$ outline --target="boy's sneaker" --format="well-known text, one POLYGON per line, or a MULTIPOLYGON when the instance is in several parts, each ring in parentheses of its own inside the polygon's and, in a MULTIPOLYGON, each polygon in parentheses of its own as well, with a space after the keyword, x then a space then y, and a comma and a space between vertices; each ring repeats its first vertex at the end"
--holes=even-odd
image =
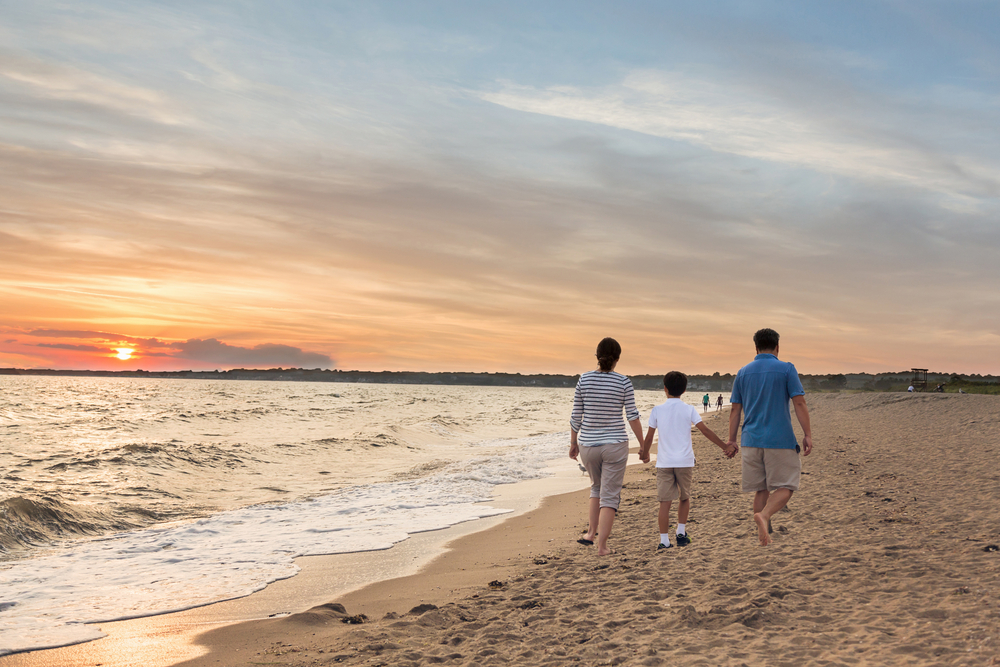
POLYGON ((661 542, 661 543, 658 544, 657 551, 667 549, 673 547, 673 545, 668 543, 669 544, 665 544, 661 542))
POLYGON ((680 534, 676 536, 676 541, 678 546, 685 546, 690 545, 691 541, 690 537, 686 534, 680 534))

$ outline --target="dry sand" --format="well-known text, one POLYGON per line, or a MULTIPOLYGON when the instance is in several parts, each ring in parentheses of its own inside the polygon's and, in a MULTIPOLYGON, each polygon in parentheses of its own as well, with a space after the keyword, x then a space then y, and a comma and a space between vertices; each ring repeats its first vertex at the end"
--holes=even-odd
MULTIPOLYGON (((245 665, 668 665, 1000 665, 1000 523, 1000 397, 926 394, 809 394, 816 449, 804 462, 802 488, 775 518, 773 545, 758 547, 748 496, 739 492, 739 460, 727 461, 715 446, 696 435, 697 463, 689 529, 693 544, 657 552, 655 481, 652 467, 631 466, 611 544, 617 553, 603 558, 575 542, 585 527, 585 492, 552 497, 537 510, 453 542, 452 549, 416 575, 378 583, 336 600, 346 611, 330 606, 286 617, 222 627, 200 637, 210 653, 182 664, 186 667, 245 665), (345 615, 368 615, 364 625, 343 624, 345 615)), ((706 419, 715 432, 726 435, 725 413, 706 419)))

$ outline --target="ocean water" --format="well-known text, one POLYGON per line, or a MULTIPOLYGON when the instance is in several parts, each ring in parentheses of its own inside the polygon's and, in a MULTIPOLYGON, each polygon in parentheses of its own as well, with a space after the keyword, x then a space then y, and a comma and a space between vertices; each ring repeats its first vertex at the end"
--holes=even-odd
MULTIPOLYGON (((77 643, 103 636, 93 623, 163 613, 246 595, 296 573, 295 556, 383 550, 413 534, 505 512, 488 504, 497 486, 544 476, 553 462, 574 465, 566 456, 572 389, 90 378, 0 376, 0 654, 77 643)), ((643 417, 664 397, 658 392, 636 392, 643 417)), ((702 395, 693 391, 684 397, 694 404, 702 395)))

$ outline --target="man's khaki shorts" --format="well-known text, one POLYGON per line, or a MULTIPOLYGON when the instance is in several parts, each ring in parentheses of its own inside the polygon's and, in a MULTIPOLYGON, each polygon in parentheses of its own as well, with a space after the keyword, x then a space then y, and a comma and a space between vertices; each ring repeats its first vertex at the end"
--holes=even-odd
POLYGON ((656 471, 658 500, 662 503, 679 499, 683 501, 689 499, 693 475, 693 468, 689 467, 683 468, 663 468, 657 467, 656 471))
POLYGON ((782 449, 746 447, 740 449, 742 454, 742 492, 772 491, 779 488, 786 488, 794 491, 799 488, 801 465, 799 454, 793 449, 782 449))

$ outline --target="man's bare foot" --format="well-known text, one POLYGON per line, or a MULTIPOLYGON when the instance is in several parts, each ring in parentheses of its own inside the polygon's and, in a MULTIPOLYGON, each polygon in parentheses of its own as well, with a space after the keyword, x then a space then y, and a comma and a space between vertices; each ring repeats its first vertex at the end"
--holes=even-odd
POLYGON ((605 546, 606 547, 599 548, 597 554, 599 556, 603 556, 610 555, 614 553, 611 549, 605 546))
POLYGON ((756 524, 757 524, 760 544, 762 546, 767 546, 771 543, 771 539, 768 530, 769 521, 763 517, 760 513, 756 513, 752 516, 756 524))

